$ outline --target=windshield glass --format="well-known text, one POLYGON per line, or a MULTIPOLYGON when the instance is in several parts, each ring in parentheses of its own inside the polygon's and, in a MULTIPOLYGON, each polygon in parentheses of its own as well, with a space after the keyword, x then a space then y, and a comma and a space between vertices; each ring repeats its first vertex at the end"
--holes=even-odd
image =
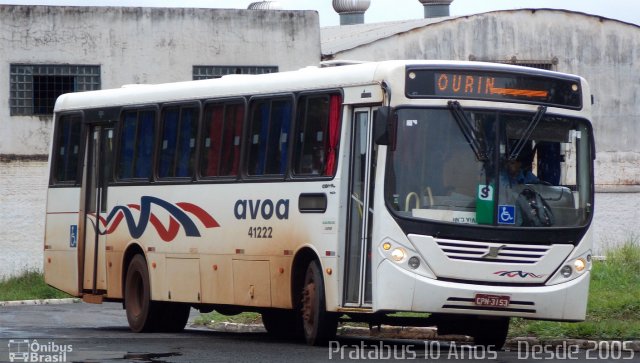
POLYGON ((398 109, 396 149, 390 151, 385 193, 387 204, 401 216, 418 219, 451 223, 492 225, 504 227, 582 227, 588 222, 591 209, 591 165, 590 130, 585 120, 549 115, 542 106, 535 112, 469 110, 450 104, 450 109, 398 109))

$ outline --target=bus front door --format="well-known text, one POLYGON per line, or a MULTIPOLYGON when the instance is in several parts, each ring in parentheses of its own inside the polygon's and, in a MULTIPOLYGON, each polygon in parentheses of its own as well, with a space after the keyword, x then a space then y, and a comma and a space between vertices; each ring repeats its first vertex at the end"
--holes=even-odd
POLYGON ((348 307, 370 307, 372 302, 371 247, 371 224, 373 209, 372 200, 375 170, 375 150, 372 140, 372 119, 375 112, 373 108, 355 108, 353 114, 352 130, 351 170, 349 182, 349 219, 346 242, 345 267, 344 305, 348 307))
POLYGON ((85 199, 84 204, 84 237, 81 241, 80 246, 83 250, 79 250, 81 261, 80 271, 82 271, 82 288, 86 296, 98 296, 104 294, 107 289, 105 258, 106 248, 107 188, 110 177, 113 149, 114 127, 109 125, 88 124, 88 136, 85 159, 85 170, 83 186, 85 199))

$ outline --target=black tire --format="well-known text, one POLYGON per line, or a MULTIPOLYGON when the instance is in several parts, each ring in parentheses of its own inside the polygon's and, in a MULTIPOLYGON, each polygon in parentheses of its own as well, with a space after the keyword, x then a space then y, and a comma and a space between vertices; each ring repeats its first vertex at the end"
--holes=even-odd
POLYGON ((303 331, 307 344, 317 346, 326 345, 330 339, 334 339, 337 328, 337 315, 326 311, 324 285, 322 273, 318 260, 313 260, 309 265, 306 271, 302 292, 302 304, 301 306, 303 331))
POLYGON ((297 340, 302 338, 303 334, 301 327, 300 315, 294 310, 275 310, 266 310, 261 313, 263 325, 269 334, 277 338, 297 340))
POLYGON ((474 344, 477 346, 481 346, 495 350, 500 350, 504 346, 508 334, 510 318, 508 316, 503 318, 498 318, 486 319, 478 318, 473 327, 473 331, 472 335, 474 339, 474 344))
POLYGON ((160 304, 160 318, 156 323, 154 331, 160 332, 175 333, 183 331, 188 321, 191 306, 183 303, 163 302, 159 302, 155 304, 160 304))
POLYGON ((138 254, 130 261, 125 280, 124 295, 127 319, 131 330, 137 333, 154 331, 155 327, 154 325, 158 320, 161 308, 159 303, 150 300, 151 292, 147 263, 145 259, 142 255, 138 254))

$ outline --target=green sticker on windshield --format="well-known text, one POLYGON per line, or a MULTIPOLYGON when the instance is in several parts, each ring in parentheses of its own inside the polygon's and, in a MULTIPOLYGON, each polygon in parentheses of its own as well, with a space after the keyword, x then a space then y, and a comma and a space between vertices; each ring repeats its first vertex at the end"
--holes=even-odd
POLYGON ((476 220, 478 224, 493 224, 494 214, 494 189, 493 185, 478 185, 477 195, 476 200, 476 220))

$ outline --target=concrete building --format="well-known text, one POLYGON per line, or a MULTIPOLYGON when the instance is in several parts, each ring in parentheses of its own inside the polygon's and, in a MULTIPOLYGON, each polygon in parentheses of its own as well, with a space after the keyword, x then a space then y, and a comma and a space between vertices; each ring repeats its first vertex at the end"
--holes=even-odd
POLYGON ((0 5, 0 79, 6 82, 0 89, 0 135, 0 154, 35 155, 47 155, 52 109, 56 96, 65 92, 121 87, 125 84, 170 82, 204 78, 230 73, 254 73, 292 70, 319 63, 320 55, 318 13, 313 11, 275 11, 278 2, 270 1, 252 4, 252 10, 164 8, 78 7, 24 6, 0 5))
POLYGON ((170 82, 215 77, 230 73, 258 73, 293 70, 318 63, 320 59, 319 20, 317 12, 276 10, 282 8, 276 1, 253 3, 250 10, 95 7, 68 7, 0 5, 0 101, 0 279, 27 270, 41 270, 45 204, 48 175, 46 159, 49 148, 52 111, 57 95, 67 92, 120 87, 125 84, 170 82))
POLYGON ((637 206, 640 200, 640 125, 640 26, 578 12, 546 9, 529 9, 498 11, 459 17, 439 17, 438 14, 447 15, 450 0, 419 0, 425 7, 425 14, 431 18, 381 23, 328 27, 321 30, 323 60, 354 60, 371 61, 391 59, 439 59, 487 61, 517 64, 582 75, 589 82, 594 99, 593 118, 597 155, 595 163, 596 200, 595 229, 596 253, 602 253, 607 246, 640 237, 637 225, 640 215, 637 206))

